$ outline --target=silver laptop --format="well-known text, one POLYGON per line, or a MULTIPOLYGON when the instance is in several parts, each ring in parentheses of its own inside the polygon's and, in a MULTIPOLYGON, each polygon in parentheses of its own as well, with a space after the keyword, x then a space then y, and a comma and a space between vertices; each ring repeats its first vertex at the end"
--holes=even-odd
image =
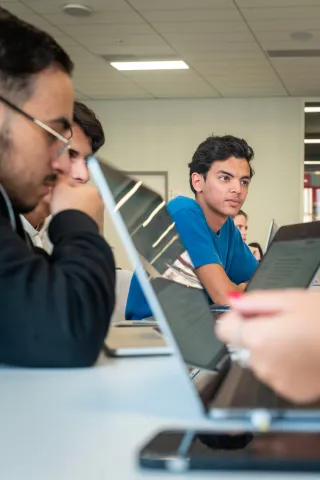
MULTIPOLYGON (((181 364, 181 375, 188 375, 185 363, 199 368, 192 380, 193 392, 210 418, 236 421, 245 428, 276 428, 285 421, 303 421, 313 425, 316 420, 320 423, 320 402, 313 405, 297 406, 280 397, 254 377, 251 371, 242 368, 232 360, 226 346, 215 336, 213 317, 203 290, 177 274, 170 276, 176 261, 185 251, 174 224, 160 196, 145 186, 109 165, 104 164, 91 157, 89 161, 90 171, 98 186, 105 204, 112 216, 128 255, 136 269, 136 273, 155 318, 181 364)), ((320 263, 320 221, 313 223, 281 227, 246 290, 279 288, 308 287, 320 263)))
POLYGON ((172 350, 159 328, 157 323, 153 322, 155 325, 150 325, 142 323, 136 324, 132 324, 132 322, 128 322, 128 325, 120 324, 112 325, 109 330, 104 345, 104 350, 107 355, 113 357, 156 356, 168 355, 172 354, 172 350))
POLYGON ((273 218, 270 224, 267 239, 265 248, 265 252, 267 251, 272 241, 280 227, 279 226, 273 218))

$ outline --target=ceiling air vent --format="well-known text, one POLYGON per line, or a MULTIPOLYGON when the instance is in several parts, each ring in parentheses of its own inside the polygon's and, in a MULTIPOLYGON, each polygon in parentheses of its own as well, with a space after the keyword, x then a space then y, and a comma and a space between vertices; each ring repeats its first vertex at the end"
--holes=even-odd
POLYGON ((270 58, 309 58, 320 57, 320 49, 310 49, 306 50, 306 49, 295 50, 291 49, 292 50, 267 50, 267 52, 270 58))

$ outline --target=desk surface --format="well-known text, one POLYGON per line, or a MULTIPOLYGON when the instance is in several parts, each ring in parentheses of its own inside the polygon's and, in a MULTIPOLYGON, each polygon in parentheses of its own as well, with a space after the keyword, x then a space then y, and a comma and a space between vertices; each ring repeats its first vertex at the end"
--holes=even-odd
MULTIPOLYGON (((213 474, 175 475, 140 471, 136 465, 136 451, 154 432, 161 428, 183 425, 209 426, 202 416, 200 407, 190 392, 188 380, 181 375, 180 368, 173 357, 109 360, 92 369, 66 370, 29 370, 5 368, 0 370, 1 395, 0 400, 0 424, 1 480, 98 480, 114 478, 118 480, 133 480, 158 478, 175 479, 190 478, 212 478, 213 474)), ((233 475, 216 473, 214 479, 230 478, 241 479, 256 478, 255 474, 233 475)), ((311 477, 299 475, 299 480, 311 477)), ((291 474, 280 478, 292 478, 291 474)), ((273 479, 281 477, 274 475, 273 479)))

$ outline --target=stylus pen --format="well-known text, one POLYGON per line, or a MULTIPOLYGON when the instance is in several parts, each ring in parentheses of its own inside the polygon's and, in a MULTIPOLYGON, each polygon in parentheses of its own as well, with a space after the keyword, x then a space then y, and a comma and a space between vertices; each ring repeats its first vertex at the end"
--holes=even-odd
POLYGON ((192 380, 200 371, 200 369, 198 368, 193 368, 189 374, 189 380, 192 380))
POLYGON ((195 432, 193 431, 187 431, 187 432, 183 438, 183 439, 178 449, 177 453, 179 457, 186 457, 186 455, 194 438, 195 434, 195 432))

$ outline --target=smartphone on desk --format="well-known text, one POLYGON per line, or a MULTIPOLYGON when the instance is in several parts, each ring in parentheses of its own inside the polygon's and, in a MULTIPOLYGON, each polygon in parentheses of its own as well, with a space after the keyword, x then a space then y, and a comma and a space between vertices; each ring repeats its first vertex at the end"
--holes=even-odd
POLYGON ((151 469, 161 469, 179 473, 191 470, 213 471, 217 470, 230 471, 240 470, 245 471, 310 472, 320 472, 320 433, 310 432, 271 432, 267 433, 251 432, 220 432, 178 430, 174 431, 165 431, 158 434, 142 448, 139 454, 139 463, 142 468, 151 469))

